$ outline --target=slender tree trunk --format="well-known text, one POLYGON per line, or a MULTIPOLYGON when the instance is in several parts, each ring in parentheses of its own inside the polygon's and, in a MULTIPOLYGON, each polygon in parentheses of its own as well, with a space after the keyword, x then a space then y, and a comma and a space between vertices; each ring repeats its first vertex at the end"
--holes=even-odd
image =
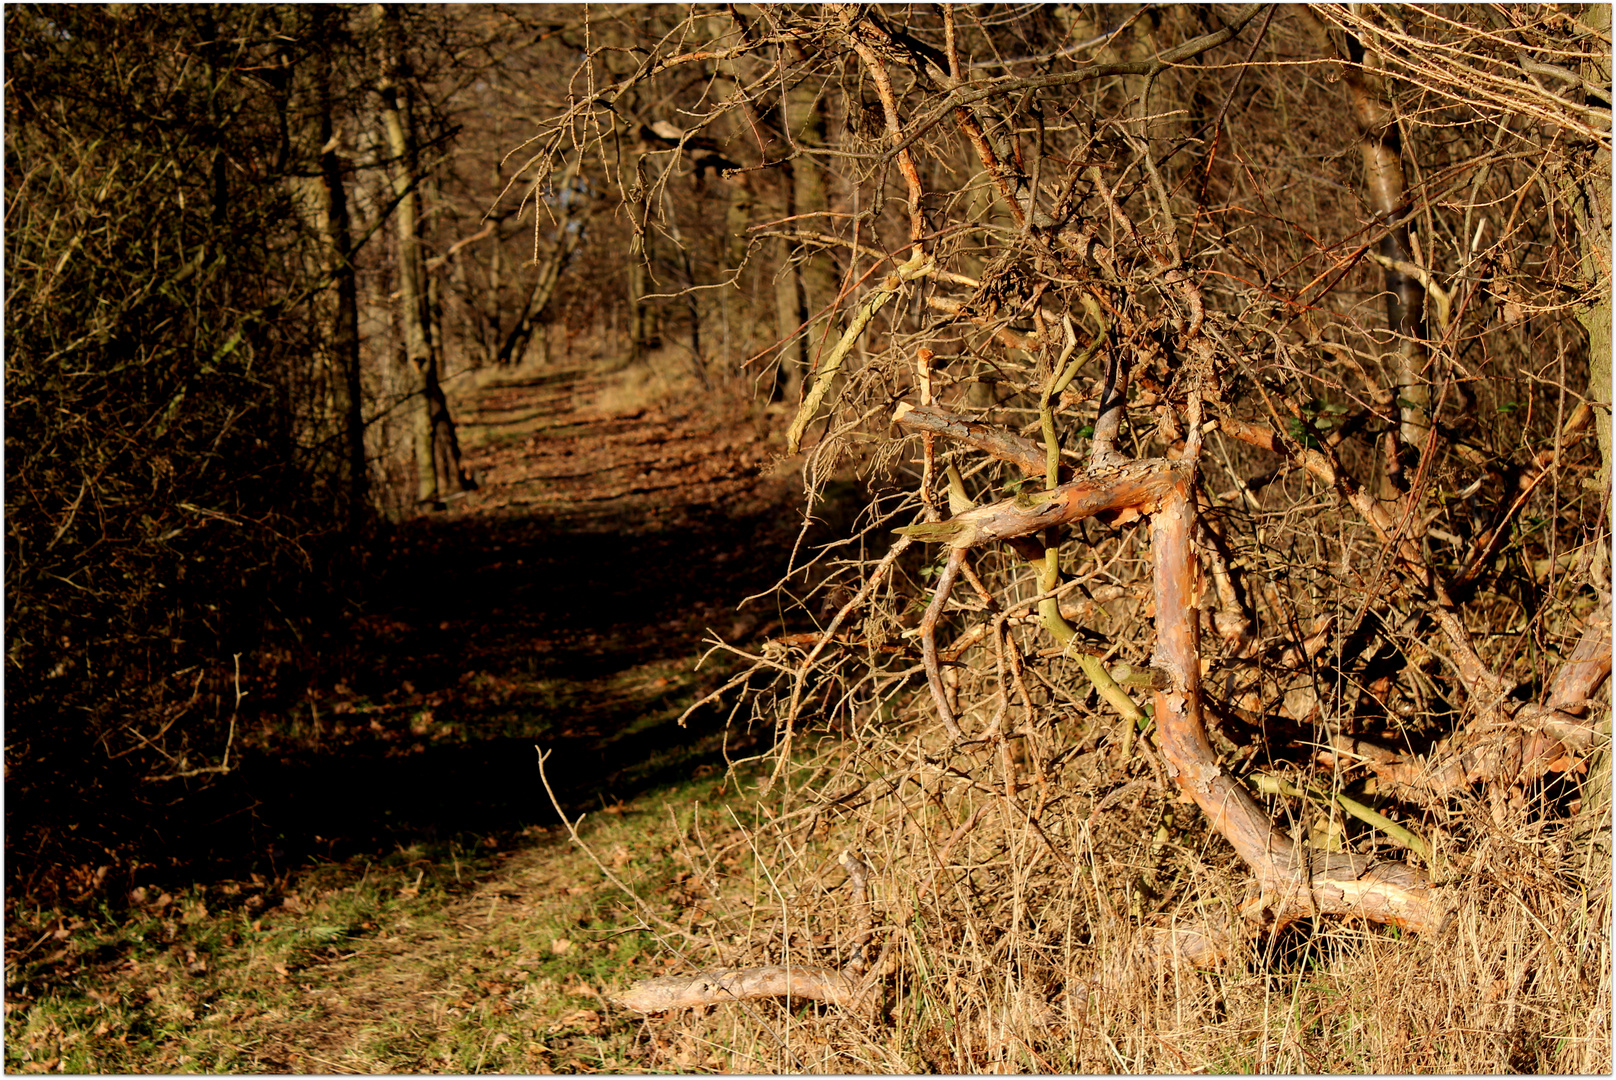
POLYGON ((438 362, 431 340, 430 312, 420 240, 419 165, 410 113, 408 72, 403 57, 396 9, 378 3, 373 9, 382 34, 383 70, 379 85, 382 123, 392 161, 392 186, 399 203, 395 212, 401 306, 406 356, 415 378, 414 446, 417 474, 417 503, 442 507, 443 488, 452 480, 465 490, 475 486, 460 468, 459 452, 451 414, 439 381, 438 362))
MULTIPOLYGON (((1602 148, 1597 150, 1595 175, 1582 181, 1572 196, 1581 237, 1582 271, 1596 300, 1581 311, 1579 320, 1588 334, 1589 366, 1588 396, 1592 403, 1595 427, 1601 454, 1601 467, 1596 481, 1606 503, 1604 510, 1608 520, 1612 456, 1611 402, 1612 384, 1612 262, 1611 152, 1602 148)), ((1602 829, 1601 848, 1608 859, 1611 849, 1610 812, 1612 789, 1610 750, 1607 744, 1592 757, 1584 801, 1584 815, 1594 828, 1602 829)), ((1590 577, 1610 587, 1610 544, 1608 534, 1603 543, 1596 545, 1590 577)), ((1608 56, 1602 64, 1586 66, 1582 77, 1608 97, 1612 86, 1612 73, 1608 56)), ((1611 7, 1607 4, 1588 4, 1582 17, 1592 28, 1608 36, 1611 28, 1611 7)))
MULTIPOLYGON (((838 286, 829 251, 819 251, 805 258, 793 260, 791 264, 797 303, 796 326, 807 326, 838 292, 838 286)), ((817 85, 804 81, 791 88, 786 97, 787 120, 794 143, 823 147, 827 141, 827 104, 817 85)), ((793 169, 792 181, 794 212, 799 215, 822 215, 830 206, 827 177, 830 172, 804 157, 804 167, 793 169)), ((815 323, 812 331, 803 333, 796 355, 798 366, 797 381, 811 367, 816 350, 824 338, 823 324, 815 323)), ((798 223, 803 228, 819 232, 830 231, 825 216, 801 218, 798 223)))
POLYGON ((552 211, 556 222, 548 255, 538 264, 532 286, 508 333, 503 336, 495 360, 501 366, 520 364, 533 344, 537 343, 543 362, 548 359, 548 321, 545 313, 558 289, 563 270, 582 240, 585 222, 574 214, 571 201, 566 194, 577 175, 582 157, 571 162, 555 186, 556 198, 552 211))
MULTIPOLYGON (((333 290, 321 303, 322 362, 339 449, 335 460, 339 511, 351 526, 357 525, 368 503, 368 462, 366 457, 356 271, 346 184, 335 127, 330 53, 319 46, 311 58, 311 106, 305 123, 305 144, 318 161, 318 175, 303 181, 305 213, 319 242, 316 272, 330 282, 333 290)), ((310 32, 318 43, 334 35, 343 16, 338 8, 316 7, 310 32)))
POLYGON ((643 246, 644 237, 639 237, 631 248, 627 269, 627 330, 629 341, 629 361, 633 363, 642 359, 646 350, 650 346, 649 313, 643 298, 646 292, 646 279, 645 254, 643 246))
MULTIPOLYGON (((1416 264, 1407 223, 1392 227, 1380 241, 1379 252, 1383 261, 1387 325, 1396 337, 1392 355, 1400 418, 1399 435, 1402 445, 1417 455, 1424 449, 1430 430, 1430 384, 1426 369, 1429 357, 1426 345, 1425 294, 1419 280, 1406 269, 1416 264)), ((1366 195, 1375 213, 1383 222, 1390 222, 1406 210, 1407 189, 1399 130, 1382 81, 1376 70, 1380 65, 1379 56, 1354 38, 1347 39, 1352 60, 1363 68, 1347 67, 1347 80, 1360 133, 1366 195)))
MULTIPOLYGON (((1602 462, 1600 485, 1610 484, 1612 444, 1610 392, 1612 385, 1611 343, 1612 321, 1611 231, 1612 225, 1611 189, 1607 179, 1611 171, 1611 151, 1600 147, 1596 152, 1595 178, 1582 184, 1576 201, 1582 244, 1584 278, 1591 284, 1597 300, 1583 310, 1580 321, 1589 334, 1589 397, 1595 400, 1594 415, 1602 462)), ((1611 7, 1607 4, 1589 4, 1583 16, 1592 28, 1608 36, 1611 25, 1611 7)), ((1584 75, 1588 82, 1608 95, 1613 82, 1608 56, 1603 64, 1589 66, 1584 75)))

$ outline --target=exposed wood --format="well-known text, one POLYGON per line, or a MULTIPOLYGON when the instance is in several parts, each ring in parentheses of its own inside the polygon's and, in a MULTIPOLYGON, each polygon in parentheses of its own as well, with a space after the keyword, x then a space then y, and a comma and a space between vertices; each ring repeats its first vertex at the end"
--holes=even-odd
POLYGON ((1612 618, 1609 596, 1605 600, 1585 629, 1577 645, 1556 674, 1545 702, 1548 708, 1564 712, 1577 711, 1582 701, 1592 697, 1610 676, 1612 669, 1612 618))
POLYGON ((1155 694, 1155 724, 1169 772, 1253 871, 1274 920, 1283 922, 1313 914, 1355 915, 1425 933, 1442 928, 1450 913, 1424 873, 1403 863, 1309 852, 1282 833, 1246 788, 1220 767, 1205 730, 1201 701, 1198 604, 1201 581, 1191 544, 1195 506, 1186 474, 1167 492, 1152 519, 1151 536, 1157 618, 1157 649, 1151 665, 1166 672, 1173 684, 1155 694))
POLYGON ((751 968, 721 968, 690 975, 660 977, 641 981, 613 998, 617 1004, 641 1013, 654 1013, 762 998, 779 997, 821 1001, 840 1006, 860 1007, 865 999, 858 980, 836 968, 768 966, 751 968))
MULTIPOLYGON (((994 539, 1020 535, 1110 509, 1150 512, 1157 620, 1157 650, 1151 666, 1169 684, 1156 692, 1155 720, 1162 749, 1172 775, 1254 871, 1273 917, 1281 922, 1316 913, 1356 915, 1418 931, 1439 930, 1449 916, 1440 894, 1421 871, 1401 863, 1371 860, 1355 855, 1315 855, 1283 835, 1248 790, 1220 767, 1205 730, 1201 704, 1199 630, 1200 570, 1193 552, 1194 504, 1190 484, 1197 445, 1190 445, 1185 460, 1148 459, 1081 476, 1055 489, 968 511, 947 522, 918 524, 901 531, 910 538, 952 545, 949 567, 955 571, 963 549, 994 539)), ((932 692, 951 737, 961 737, 935 677, 932 692)), ((933 624, 955 574, 946 571, 926 617, 933 624)), ((1218 951, 1201 943, 1192 951, 1212 956, 1218 951)))
POLYGON ((1150 513, 1164 494, 1190 472, 1190 462, 1161 459, 1145 459, 1101 472, 1086 472, 1051 490, 1021 495, 966 512, 944 522, 916 524, 896 531, 913 539, 967 548, 993 540, 1024 536, 1050 526, 1065 524, 1110 511, 1150 513))

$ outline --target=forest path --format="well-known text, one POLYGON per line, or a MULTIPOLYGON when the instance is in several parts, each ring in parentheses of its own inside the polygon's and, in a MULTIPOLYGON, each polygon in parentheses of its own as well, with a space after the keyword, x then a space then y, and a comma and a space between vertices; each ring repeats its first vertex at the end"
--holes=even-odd
MULTIPOLYGON (((750 638, 774 621, 766 601, 736 610, 743 598, 769 590, 785 567, 800 518, 794 476, 766 472, 768 453, 744 403, 694 392, 655 398, 642 367, 606 374, 580 369, 497 376, 456 396, 465 465, 480 477, 480 489, 450 498, 448 510, 415 518, 400 527, 333 671, 323 712, 364 716, 367 726, 346 723, 342 783, 362 794, 344 812, 357 851, 385 840, 519 830, 552 811, 533 804, 533 744, 553 749, 567 799, 589 807, 689 773, 692 753, 712 731, 670 724, 693 696, 721 680, 710 664, 697 674, 693 664, 714 632, 729 640, 750 638)), ((332 827, 294 817, 275 825, 279 834, 333 836, 332 827)), ((316 760, 310 786, 328 789, 316 760)), ((718 761, 716 742, 700 751, 718 761)))
POLYGON ((7 908, 7 1071, 286 1073, 628 1071, 709 1068, 707 1048, 666 1048, 600 995, 668 959, 665 948, 633 929, 622 896, 569 840, 539 779, 537 746, 560 804, 610 866, 672 915, 689 908, 667 817, 701 802, 709 836, 733 827, 706 809, 733 797, 725 761, 755 753, 764 732, 727 728, 725 711, 706 708, 677 724, 689 704, 722 683, 735 666, 720 655, 695 669, 706 639, 752 642, 778 631, 779 610, 766 599, 737 611, 743 598, 768 591, 787 564, 800 520, 800 484, 792 469, 775 469, 747 402, 670 383, 643 363, 609 374, 581 369, 504 373, 452 390, 466 460, 481 488, 397 526, 349 597, 351 613, 242 672, 245 709, 231 770, 166 810, 120 809, 139 855, 63 909, 7 908))
MULTIPOLYGON (((765 472, 766 451, 744 404, 690 394, 650 401, 630 368, 607 377, 581 369, 495 377, 456 402, 465 463, 479 477, 479 488, 403 529, 379 594, 390 599, 365 627, 388 647, 370 651, 371 671, 355 670, 344 689, 372 700, 389 676, 429 707, 410 729, 417 737, 367 789, 407 792, 406 803, 391 798, 376 836, 489 834, 485 843, 504 846, 495 868, 436 911, 377 922, 375 931, 288 977, 300 983, 300 1008, 259 1031, 252 1059, 259 1068, 292 1072, 518 1069, 543 1072, 557 1035, 566 1045, 602 1031, 598 1010, 554 1008, 567 994, 586 1007, 595 988, 569 970, 564 932, 599 879, 584 879, 539 783, 534 745, 549 752, 547 773, 570 814, 605 808, 619 815, 638 793, 723 772, 723 717, 675 726, 680 711, 719 676, 691 672, 705 636, 751 637, 771 620, 735 610, 738 601, 775 583, 796 535, 795 478, 765 472), (544 1025, 493 1041, 491 1019, 514 1011, 549 1017, 544 1025), (438 747, 419 748, 447 729, 438 747)), ((749 741, 730 732, 729 754, 749 741)))

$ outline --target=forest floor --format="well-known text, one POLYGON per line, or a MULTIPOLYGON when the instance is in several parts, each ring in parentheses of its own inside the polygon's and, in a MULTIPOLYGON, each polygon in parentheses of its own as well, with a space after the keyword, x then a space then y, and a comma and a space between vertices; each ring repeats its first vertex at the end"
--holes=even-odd
POLYGON ((76 900, 8 905, 5 1057, 8 1071, 118 1072, 685 1071, 720 1066, 708 1047, 656 1036, 602 995, 665 960, 598 868, 570 842, 540 780, 537 747, 557 796, 602 858, 654 905, 676 905, 681 863, 670 825, 739 782, 725 760, 748 755, 756 740, 710 707, 677 725, 688 704, 724 679, 721 660, 695 667, 710 634, 749 641, 780 626, 766 599, 737 607, 776 582, 801 525, 801 485, 792 468, 773 468, 747 405, 706 393, 691 380, 676 394, 645 365, 607 375, 577 369, 500 375, 460 394, 461 441, 480 488, 400 527, 378 582, 348 627, 324 646, 323 675, 297 706, 245 736, 241 764, 185 841, 189 862, 103 871, 76 900))
MULTIPOLYGON (((857 849, 886 862, 935 827, 877 804, 828 823, 758 789, 769 732, 711 705, 679 718, 738 671, 720 652, 696 664, 714 635, 743 646, 809 628, 770 594, 800 538, 802 483, 762 432, 782 419, 645 364, 616 371, 504 372, 456 391, 464 449, 481 487, 397 528, 345 619, 286 656, 282 671, 242 671, 249 703, 230 773, 144 825, 143 861, 117 860, 7 893, 5 1067, 12 1072, 124 1073, 819 1072, 1595 1072, 1609 1061, 1609 856, 1596 840, 1522 820, 1476 844, 1452 930, 1418 937, 1338 919, 1264 938, 1219 971, 1134 963, 1146 919, 1134 883, 1158 873, 1165 900, 1194 911, 1240 894, 1244 874, 1201 822, 1178 815, 1177 794, 1147 771, 1111 776, 1101 748, 1072 754, 1058 796, 1087 802, 1071 876, 1050 869, 1047 895, 1034 892, 1046 848, 1013 817, 975 812, 965 822, 1010 838, 976 837, 992 858, 952 856, 969 869, 949 907, 898 875, 878 886, 886 939, 900 959, 880 1015, 809 1002, 755 1001, 646 1019, 610 1000, 640 978, 797 957, 816 964, 844 949, 850 911, 835 851, 857 849), (995 928, 965 918, 989 891, 1045 905, 995 928)), ((817 783, 823 761, 863 770, 859 742, 830 737, 792 760, 817 783)))

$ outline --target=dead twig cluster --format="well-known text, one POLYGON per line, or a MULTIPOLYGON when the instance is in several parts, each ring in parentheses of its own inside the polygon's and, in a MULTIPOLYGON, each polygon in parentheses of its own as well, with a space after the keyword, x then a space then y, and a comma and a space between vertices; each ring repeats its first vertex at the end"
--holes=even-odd
MULTIPOLYGON (((1594 92, 1609 33, 1538 7, 1525 17, 1488 10, 1275 9, 1259 7, 1144 12, 1116 27, 1105 10, 769 13, 769 37, 739 14, 727 43, 751 41, 754 79, 700 118, 711 136, 801 103, 805 84, 846 123, 795 149, 836 176, 821 224, 781 217, 762 231, 843 282, 803 325, 822 344, 790 423, 790 449, 805 448, 811 511, 839 490, 864 500, 839 540, 809 542, 773 599, 792 626, 757 650, 719 642, 752 666, 711 698, 772 735, 764 793, 775 819, 774 890, 788 865, 806 876, 787 918, 809 940, 628 991, 622 1001, 646 1010, 775 995, 855 1005, 863 1024, 920 1025, 981 995, 950 1034, 913 1034, 914 1064, 1050 1066, 1049 1036, 997 1042, 983 1033, 1064 1023, 1067 1068, 1199 1064, 1084 1039, 1110 1028, 1093 1003, 1134 994, 1153 977, 1173 981, 1180 1016, 1195 1013, 1183 959, 1224 972, 1275 970, 1286 950, 1351 937, 1362 958, 1478 934, 1479 882, 1505 834, 1558 844, 1526 909, 1609 889, 1608 788, 1595 784, 1609 741, 1608 437, 1581 437, 1608 409, 1595 364, 1609 337, 1588 313, 1609 290, 1603 187, 1609 175, 1608 102, 1594 92), (869 876, 834 869, 825 845, 855 851, 869 876), (767 59, 785 35, 804 51, 798 67, 767 59)), ((1579 991, 1562 1002, 1568 1018, 1605 999, 1579 991)))

